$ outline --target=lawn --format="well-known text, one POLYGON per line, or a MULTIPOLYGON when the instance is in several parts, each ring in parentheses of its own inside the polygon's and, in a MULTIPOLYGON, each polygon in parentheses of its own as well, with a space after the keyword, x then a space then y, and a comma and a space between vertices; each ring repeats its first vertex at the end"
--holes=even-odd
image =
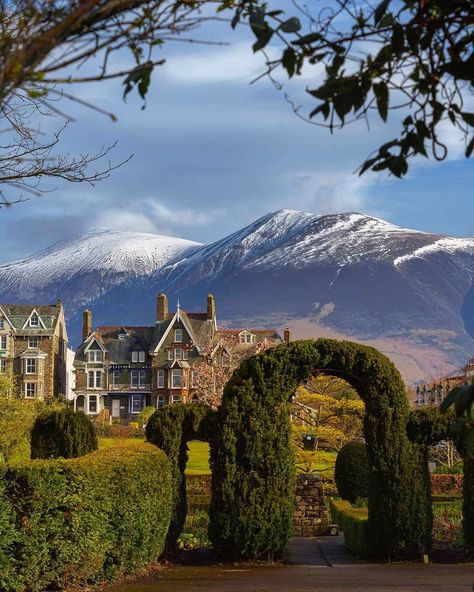
POLYGON ((186 474, 194 475, 199 474, 210 474, 209 457, 209 445, 207 442, 195 441, 188 442, 189 453, 188 451, 189 458, 186 469, 186 474))

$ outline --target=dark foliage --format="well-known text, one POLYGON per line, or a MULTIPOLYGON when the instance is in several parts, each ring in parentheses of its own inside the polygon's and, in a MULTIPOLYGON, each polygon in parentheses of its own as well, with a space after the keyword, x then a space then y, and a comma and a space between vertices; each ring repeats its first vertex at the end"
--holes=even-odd
POLYGON ((349 552, 353 555, 360 558, 366 558, 370 556, 368 541, 368 517, 366 508, 353 508, 348 501, 344 501, 331 499, 330 504, 331 520, 335 522, 344 533, 344 539, 345 545, 349 552))
POLYGON ((0 576, 1 590, 5 592, 24 590, 39 592, 46 590, 64 590, 71 586, 86 586, 90 583, 109 580, 144 567, 157 559, 163 550, 170 519, 172 494, 170 465, 165 455, 154 447, 144 443, 100 450, 81 458, 31 461, 10 465, 0 479, 0 576))
POLYGON ((436 407, 428 407, 410 411, 409 420, 407 426, 407 432, 410 440, 424 446, 429 446, 437 443, 450 437, 454 416, 452 413, 443 413, 436 407))
POLYGON ((71 458, 82 456, 96 450, 98 446, 94 426, 84 413, 74 411, 70 409, 65 409, 43 414, 36 421, 31 432, 31 458, 36 459, 71 458))
POLYGON ((188 448, 187 443, 191 440, 198 440, 211 441, 212 437, 215 413, 207 406, 195 404, 173 404, 157 410, 147 423, 146 430, 147 440, 162 449, 167 455, 171 463, 171 468, 173 488, 173 503, 172 516, 167 541, 167 546, 174 547, 183 529, 187 511, 186 482, 184 473, 188 457, 188 448))
POLYGON ((464 538, 467 545, 474 551, 474 459, 466 455, 464 462, 463 500, 463 520, 464 538))
POLYGON ((248 360, 234 374, 225 391, 218 424, 217 443, 211 450, 213 477, 210 535, 214 545, 225 551, 237 550, 239 554, 252 556, 281 551, 291 533, 294 487, 294 467, 289 439, 288 404, 297 386, 319 370, 345 379, 356 389, 366 405, 364 429, 370 467, 368 541, 371 555, 389 558, 415 557, 429 546, 432 519, 429 486, 422 453, 419 446, 410 442, 407 435, 409 411, 404 384, 394 365, 376 349, 348 342, 321 339, 316 341, 301 341, 283 345, 248 360))
POLYGON ((365 443, 358 441, 352 441, 345 445, 338 454, 335 465, 335 480, 339 494, 343 500, 347 500, 352 504, 358 498, 364 498, 368 497, 369 491, 370 467, 368 461, 365 443))

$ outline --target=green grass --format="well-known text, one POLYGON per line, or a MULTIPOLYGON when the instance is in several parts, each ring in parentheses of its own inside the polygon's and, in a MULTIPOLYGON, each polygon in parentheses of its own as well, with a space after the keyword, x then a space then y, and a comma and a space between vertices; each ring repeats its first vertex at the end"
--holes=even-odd
POLYGON ((116 447, 120 447, 132 445, 138 445, 144 442, 141 438, 124 438, 102 437, 98 437, 98 445, 99 449, 106 448, 116 447))
POLYGON ((189 458, 186 469, 186 474, 196 475, 201 474, 210 474, 209 457, 209 444, 206 442, 196 441, 192 441, 188 443, 189 450, 188 454, 189 458))

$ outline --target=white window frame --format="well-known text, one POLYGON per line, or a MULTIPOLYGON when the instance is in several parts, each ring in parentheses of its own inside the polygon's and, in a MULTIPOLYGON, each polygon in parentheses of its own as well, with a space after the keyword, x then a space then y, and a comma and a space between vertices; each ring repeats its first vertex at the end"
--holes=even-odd
POLYGON ((144 408, 144 398, 142 394, 133 394, 131 395, 130 406, 130 410, 131 414, 139 414, 144 408), (134 411, 134 399, 136 398, 139 397, 139 400, 141 404, 141 406, 140 410, 136 411, 134 411))
POLYGON ((174 350, 174 359, 177 360, 182 360, 183 358, 183 349, 180 347, 176 347, 174 350))
POLYGON ((158 409, 165 406, 165 399, 164 395, 160 394, 157 397, 156 405, 157 409, 158 409))
POLYGON ((172 395, 172 401, 171 399, 172 404, 179 403, 183 402, 182 401, 182 399, 181 395, 172 395))
POLYGON ((38 348, 39 341, 38 336, 29 336, 28 339, 28 348, 33 349, 38 348), (32 343, 34 343, 37 345, 32 345, 32 343))
POLYGON ((183 329, 179 328, 176 328, 174 331, 174 342, 177 343, 182 343, 183 341, 183 329))
POLYGON ((139 360, 139 352, 137 351, 132 351, 131 359, 132 363, 137 363, 139 360))
POLYGON ((138 360, 140 363, 144 363, 145 361, 145 351, 139 351, 138 354, 138 360))
POLYGON ((92 350, 92 349, 88 351, 88 362, 91 363, 101 363, 103 360, 103 354, 102 350, 92 350))
POLYGON ((120 383, 120 374, 121 374, 120 370, 112 370, 112 385, 114 388, 118 386, 120 383), (116 379, 117 376, 117 381, 116 379))
POLYGON ((29 321, 29 327, 34 328, 39 328, 40 326, 40 321, 39 316, 37 313, 33 313, 30 318, 29 321))
POLYGON ((170 348, 168 351, 168 360, 173 360, 174 358, 174 352, 173 348, 170 348))
POLYGON ((140 389, 144 388, 144 386, 146 378, 146 374, 145 370, 139 369, 131 370, 131 372, 130 389, 140 389), (136 385, 134 385, 134 377, 136 377, 136 385))
POLYGON ((182 355, 183 355, 182 359, 185 361, 186 360, 188 360, 188 350, 184 349, 183 350, 182 355))
POLYGON ((178 369, 174 368, 173 368, 171 372, 171 388, 174 389, 182 389, 183 387, 183 380, 182 371, 179 367, 178 369), (179 375, 179 385, 175 385, 175 376, 178 377, 179 375))
POLYGON ((197 386, 196 385, 198 376, 198 372, 196 369, 192 369, 191 372, 191 387, 197 386))
POLYGON ((3 330, 5 325, 5 322, 3 318, 0 318, 0 330, 3 330))
POLYGON ((1 335, 0 338, 0 348, 1 350, 5 350, 8 349, 8 336, 6 335, 1 335))
POLYGON ((158 369, 157 372, 157 388, 165 388, 165 371, 162 369, 158 369))
POLYGON ((0 358, 0 373, 5 373, 7 369, 7 361, 4 357, 0 358))
POLYGON ((36 388, 36 383, 34 382, 25 382, 24 385, 24 394, 25 398, 31 399, 36 398, 37 389, 36 388), (32 390, 33 390, 33 394, 29 393, 29 387, 33 387, 32 390))
POLYGON ((99 412, 99 395, 89 395, 87 398, 87 407, 88 411, 86 411, 90 414, 98 414, 99 412), (95 411, 91 411, 91 401, 95 402, 95 407, 96 407, 95 411))
POLYGON ((102 388, 102 371, 100 370, 88 370, 88 380, 87 378, 88 389, 98 389, 102 388), (90 386, 91 382, 90 378, 92 374, 93 377, 92 384, 94 386, 90 386))
POLYGON ((28 375, 40 373, 39 372, 39 361, 35 358, 25 358, 25 374, 30 374, 28 375))

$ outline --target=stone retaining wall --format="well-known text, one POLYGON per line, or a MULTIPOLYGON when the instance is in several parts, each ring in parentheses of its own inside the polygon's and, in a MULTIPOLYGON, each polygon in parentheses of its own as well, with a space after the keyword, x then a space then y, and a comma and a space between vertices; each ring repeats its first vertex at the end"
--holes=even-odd
POLYGON ((332 528, 329 523, 328 510, 325 503, 323 491, 323 484, 320 476, 312 474, 299 474, 297 478, 295 511, 293 522, 293 535, 306 537, 327 535, 332 533, 332 528))

